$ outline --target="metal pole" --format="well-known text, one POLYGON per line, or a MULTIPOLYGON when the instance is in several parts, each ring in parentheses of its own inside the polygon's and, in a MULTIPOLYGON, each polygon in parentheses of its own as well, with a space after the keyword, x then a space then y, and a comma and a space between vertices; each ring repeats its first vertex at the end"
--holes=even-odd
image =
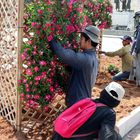
MULTIPOLYGON (((102 49, 102 43, 103 31, 101 29, 100 34, 100 42, 98 51, 101 51, 102 49)), ((100 63, 101 59, 101 54, 98 53, 99 65, 99 72, 101 72, 101 67, 100 63)))

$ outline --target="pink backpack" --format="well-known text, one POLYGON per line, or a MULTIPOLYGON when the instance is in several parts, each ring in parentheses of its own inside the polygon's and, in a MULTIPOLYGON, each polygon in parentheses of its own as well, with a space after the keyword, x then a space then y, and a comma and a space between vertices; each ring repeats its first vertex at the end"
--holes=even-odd
POLYGON ((89 98, 84 98, 86 99, 83 99, 77 102, 71 106, 71 107, 67 109, 58 116, 54 123, 54 130, 64 138, 70 138, 76 130, 84 124, 96 110, 96 107, 99 106, 105 106, 104 104, 100 103, 96 103, 89 98))

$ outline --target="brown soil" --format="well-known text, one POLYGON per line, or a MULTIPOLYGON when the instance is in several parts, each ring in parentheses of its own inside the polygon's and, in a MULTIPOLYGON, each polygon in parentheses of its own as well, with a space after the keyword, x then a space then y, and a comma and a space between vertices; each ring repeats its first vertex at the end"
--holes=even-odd
MULTIPOLYGON (((123 82, 119 82, 125 89, 125 95, 122 101, 118 107, 116 108, 115 109, 117 113, 117 121, 124 117, 130 115, 128 114, 138 106, 140 106, 140 87, 137 87, 135 83, 136 82, 125 81, 121 81, 123 82)), ((110 82, 111 82, 112 75, 107 72, 107 69, 110 64, 112 64, 119 68, 120 71, 121 69, 121 61, 119 57, 113 57, 115 58, 105 56, 101 56, 100 67, 100 72, 99 72, 97 80, 96 85, 93 90, 93 94, 95 98, 96 95, 96 97, 99 96, 99 91, 100 91, 110 82)))
MULTIPOLYGON (((125 88, 126 92, 125 96, 120 105, 115 109, 117 113, 117 121, 121 119, 123 117, 127 116, 133 110, 138 106, 140 106, 140 87, 136 87, 135 83, 131 83, 128 81, 121 81, 123 82, 118 82, 125 88)), ((115 65, 116 66, 120 69, 121 69, 121 63, 120 58, 117 57, 111 58, 103 56, 101 56, 100 67, 99 73, 98 76, 95 87, 93 89, 93 98, 97 97, 99 96, 99 92, 111 81, 111 77, 112 77, 107 71, 108 66, 111 64, 115 65)), ((24 139, 24 134, 21 134, 15 133, 14 129, 12 128, 8 122, 1 117, 0 118, 0 140, 25 140, 28 138, 24 139)))

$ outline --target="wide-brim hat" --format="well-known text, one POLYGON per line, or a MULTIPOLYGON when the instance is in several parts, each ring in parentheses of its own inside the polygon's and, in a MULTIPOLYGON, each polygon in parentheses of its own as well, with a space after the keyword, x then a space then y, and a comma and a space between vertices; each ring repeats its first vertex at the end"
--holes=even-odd
POLYGON ((99 39, 100 31, 97 27, 92 25, 87 25, 89 26, 85 27, 86 28, 82 31, 81 32, 85 33, 91 40, 92 41, 96 43, 99 43, 99 39))
POLYGON ((105 87, 105 89, 110 96, 118 101, 121 101, 124 96, 125 92, 124 88, 118 83, 116 82, 112 82, 110 83, 109 84, 109 85, 105 87), (113 92, 110 91, 114 91, 116 94, 115 95, 111 93, 113 92))

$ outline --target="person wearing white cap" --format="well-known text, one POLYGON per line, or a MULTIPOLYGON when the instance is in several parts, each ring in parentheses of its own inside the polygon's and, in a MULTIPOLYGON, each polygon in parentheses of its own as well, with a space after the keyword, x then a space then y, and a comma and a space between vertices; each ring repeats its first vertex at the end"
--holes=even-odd
POLYGON ((101 91, 100 96, 99 98, 92 100, 93 101, 96 103, 104 104, 101 106, 97 106, 96 110, 84 124, 78 128, 70 138, 64 138, 59 134, 56 132, 55 131, 52 140, 98 140, 122 140, 122 138, 119 133, 115 129, 116 118, 116 114, 113 108, 118 106, 124 96, 125 92, 124 88, 118 83, 116 82, 111 82, 101 91))
POLYGON ((126 35, 121 38, 123 46, 123 47, 118 50, 113 52, 108 52, 102 51, 98 52, 101 53, 105 54, 105 55, 110 57, 119 56, 121 58, 122 62, 122 68, 121 72, 120 72, 113 76, 112 80, 117 81, 121 81, 129 79, 130 73, 133 66, 132 67, 133 58, 130 52, 131 52, 132 47, 131 46, 132 38, 130 36, 126 35))
POLYGON ((81 33, 80 46, 82 51, 78 52, 73 51, 75 50, 63 48, 61 44, 54 38, 49 42, 50 48, 50 49, 54 51, 54 52, 64 63, 69 65, 71 67, 72 71, 72 73, 70 79, 68 90, 66 94, 66 104, 68 107, 72 105, 79 100, 83 99, 84 98, 89 98, 91 97, 92 89, 95 83, 97 75, 98 67, 98 61, 96 53, 96 46, 98 45, 99 41, 99 34, 100 32, 98 28, 92 25, 86 26, 84 30, 79 33, 81 33))

